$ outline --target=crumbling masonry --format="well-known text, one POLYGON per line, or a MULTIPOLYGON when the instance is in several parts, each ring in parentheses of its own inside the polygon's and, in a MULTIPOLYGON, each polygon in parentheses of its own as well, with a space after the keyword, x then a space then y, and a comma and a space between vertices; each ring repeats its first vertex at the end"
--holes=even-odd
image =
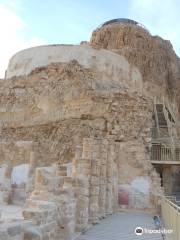
MULTIPOLYGON (((53 240, 60 239, 68 240, 72 239, 109 215, 121 209, 137 209, 158 212, 159 208, 159 199, 164 193, 173 194, 173 180, 178 185, 179 158, 178 151, 179 142, 177 122, 179 118, 179 77, 180 70, 179 59, 174 52, 169 42, 158 37, 154 37, 144 28, 132 22, 113 22, 102 26, 94 31, 90 42, 83 42, 79 45, 51 45, 32 48, 21 51, 12 57, 9 63, 5 78, 0 81, 0 165, 0 203, 3 207, 1 212, 0 239, 13 240, 53 240), (176 160, 176 164, 172 167, 166 160, 176 160), (169 139, 176 143, 173 148, 169 139), (160 133, 167 138, 159 138, 160 133), (172 156, 172 148, 177 153, 172 156), (173 171, 174 177, 170 179, 173 171), (177 159, 169 159, 173 156, 177 159)), ((180 191, 177 186, 176 192, 180 191)))

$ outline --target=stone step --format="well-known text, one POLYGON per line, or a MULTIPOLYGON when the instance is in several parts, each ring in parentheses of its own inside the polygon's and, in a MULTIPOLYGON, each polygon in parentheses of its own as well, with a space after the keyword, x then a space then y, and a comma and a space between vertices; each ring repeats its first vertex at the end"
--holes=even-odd
POLYGON ((54 221, 55 217, 56 219, 57 211, 54 209, 50 209, 52 210, 46 209, 30 208, 23 211, 23 216, 25 220, 31 220, 33 224, 38 226, 41 225, 46 224, 50 222, 54 221))

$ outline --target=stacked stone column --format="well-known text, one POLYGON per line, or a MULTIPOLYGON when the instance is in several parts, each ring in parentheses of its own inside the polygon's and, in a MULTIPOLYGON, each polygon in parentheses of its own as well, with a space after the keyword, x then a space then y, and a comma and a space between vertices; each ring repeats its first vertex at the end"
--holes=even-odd
POLYGON ((36 162, 35 151, 31 150, 30 152, 29 159, 30 157, 29 164, 29 169, 27 182, 26 187, 26 191, 28 197, 30 194, 34 189, 35 178, 36 162))
POLYGON ((118 167, 116 162, 114 162, 113 167, 114 171, 113 169, 113 202, 112 200, 113 204, 113 212, 114 212, 119 208, 118 201, 118 167))
MULTIPOLYGON (((86 138, 83 139, 82 157, 78 156, 80 158, 75 159, 76 173, 76 187, 77 201, 76 222, 76 227, 77 231, 81 231, 85 230, 88 226, 89 218, 89 207, 90 187, 91 166, 92 150, 92 139, 86 138)), ((79 155, 81 154, 76 154, 79 155)))
POLYGON ((12 168, 11 163, 6 164, 8 165, 4 164, 2 167, 2 185, 0 187, 0 203, 3 204, 9 204, 11 201, 11 189, 12 191, 11 186, 11 178, 12 168))
POLYGON ((59 212, 58 213, 58 235, 59 239, 68 240, 72 239, 74 235, 75 231, 76 207, 76 203, 74 187, 74 181, 72 177, 70 176, 64 176, 64 178, 63 189, 59 192, 58 203, 59 212))
POLYGON ((100 171, 100 140, 94 140, 93 142, 93 146, 92 151, 93 149, 92 156, 91 165, 91 169, 90 188, 90 195, 89 212, 89 222, 93 224, 95 224, 99 222, 99 193, 100 189, 99 189, 100 171))
POLYGON ((108 214, 112 214, 113 212, 113 163, 115 155, 114 146, 112 143, 109 146, 109 148, 107 162, 107 181, 106 198, 106 213, 108 214))
POLYGON ((99 188, 100 188, 99 195, 99 216, 100 218, 104 218, 106 215, 106 192, 107 180, 106 176, 107 172, 107 166, 108 148, 108 141, 106 140, 102 140, 101 149, 101 156, 100 167, 100 171, 99 188))

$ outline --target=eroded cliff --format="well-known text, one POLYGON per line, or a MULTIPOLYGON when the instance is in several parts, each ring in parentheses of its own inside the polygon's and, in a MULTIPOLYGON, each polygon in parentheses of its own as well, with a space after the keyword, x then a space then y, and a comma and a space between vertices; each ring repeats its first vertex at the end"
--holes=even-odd
POLYGON ((140 71, 143 77, 144 87, 149 95, 157 95, 158 91, 162 95, 168 95, 171 97, 176 97, 178 104, 179 102, 180 76, 180 61, 178 57, 174 51, 170 41, 165 40, 157 36, 153 36, 146 30, 138 26, 133 25, 129 24, 111 24, 97 29, 92 33, 92 36, 90 42, 91 45, 110 50, 124 56, 131 64, 136 66, 140 71))

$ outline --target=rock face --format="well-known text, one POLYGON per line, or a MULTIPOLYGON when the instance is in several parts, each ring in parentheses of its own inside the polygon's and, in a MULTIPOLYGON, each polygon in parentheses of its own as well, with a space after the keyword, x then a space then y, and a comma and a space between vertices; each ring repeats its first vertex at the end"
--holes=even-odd
POLYGON ((111 50, 125 57, 129 62, 131 64, 137 67, 141 72, 144 84, 144 91, 146 90, 148 94, 152 95, 157 95, 158 87, 161 89, 161 94, 168 94, 177 98, 177 102, 179 99, 178 92, 180 88, 180 61, 174 51, 170 42, 163 39, 157 36, 153 36, 146 30, 138 26, 123 24, 111 24, 98 29, 93 32, 90 42, 91 46, 97 46, 101 48, 111 50))
MULTIPOLYGON (((84 231, 93 224, 97 224, 101 219, 123 207, 148 210, 157 209, 159 198, 163 192, 159 176, 150 161, 151 129, 153 125, 154 97, 167 102, 172 105, 177 115, 179 105, 176 94, 178 88, 179 60, 171 48, 170 43, 157 37, 153 37, 145 30, 137 26, 117 24, 99 28, 93 33, 90 44, 87 43, 79 46, 65 45, 51 45, 28 49, 16 54, 10 61, 6 74, 6 79, 0 82, 0 148, 1 178, 9 184, 0 184, 1 202, 6 204, 15 200, 21 199, 20 204, 24 201, 25 205, 23 212, 24 221, 20 225, 19 239, 59 239, 70 240, 79 232, 84 231), (15 166, 16 174, 19 180, 17 164, 27 166, 26 180, 12 186, 11 181, 15 166)), ((7 230, 4 234, 8 235, 7 230)))

